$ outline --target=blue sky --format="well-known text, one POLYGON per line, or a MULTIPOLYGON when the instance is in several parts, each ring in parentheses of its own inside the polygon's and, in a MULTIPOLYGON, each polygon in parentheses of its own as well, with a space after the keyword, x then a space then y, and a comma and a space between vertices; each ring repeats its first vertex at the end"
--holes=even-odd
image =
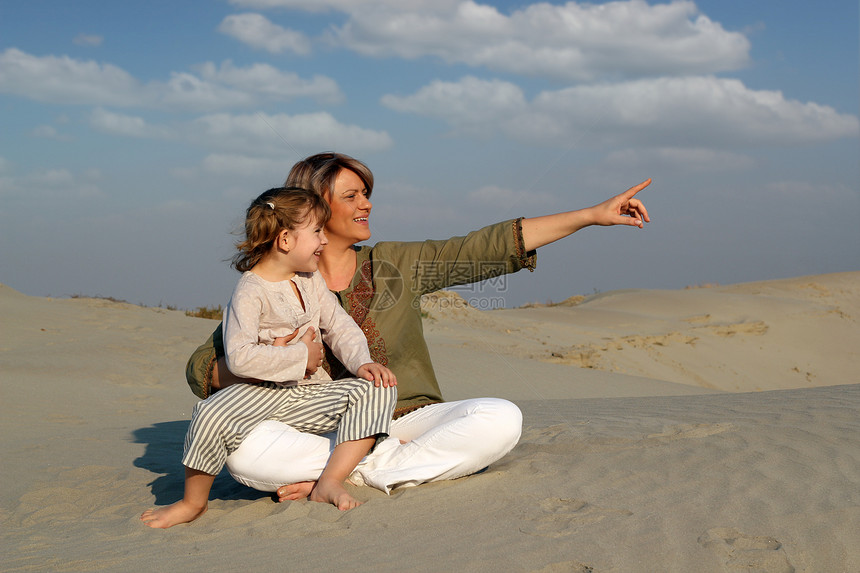
POLYGON ((589 206, 651 176, 655 183, 641 195, 654 219, 647 228, 588 229, 540 251, 538 270, 466 294, 511 306, 623 288, 675 288, 708 283, 723 284, 860 269, 860 124, 858 120, 858 3, 854 0, 815 3, 797 0, 630 1, 581 3, 469 2, 458 0, 256 0, 124 2, 23 0, 0 3, 0 282, 34 296, 102 295, 150 305, 202 306, 226 303, 238 275, 228 267, 235 230, 250 199, 281 182, 295 160, 318 151, 337 150, 365 160, 377 176, 372 217, 373 241, 443 238, 511 217, 539 215, 589 206))

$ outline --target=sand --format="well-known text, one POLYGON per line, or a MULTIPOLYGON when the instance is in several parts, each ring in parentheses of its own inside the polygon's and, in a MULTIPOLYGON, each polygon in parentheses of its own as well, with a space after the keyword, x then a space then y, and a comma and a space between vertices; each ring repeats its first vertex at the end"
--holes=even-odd
POLYGON ((426 334, 446 399, 496 395, 516 402, 524 412, 523 439, 510 454, 480 474, 447 482, 395 490, 390 497, 370 488, 349 488, 365 504, 350 513, 312 502, 274 503, 270 496, 241 486, 224 473, 216 479, 208 513, 192 525, 152 531, 137 519, 144 508, 174 502, 182 493, 181 445, 195 399, 184 382, 184 361, 217 323, 171 311, 94 299, 31 298, 0 284, 0 478, 0 571, 326 571, 720 572, 859 572, 860 556, 860 271, 747 284, 668 291, 633 290, 605 293, 559 305, 482 312, 465 308, 448 292, 427 302, 426 334))

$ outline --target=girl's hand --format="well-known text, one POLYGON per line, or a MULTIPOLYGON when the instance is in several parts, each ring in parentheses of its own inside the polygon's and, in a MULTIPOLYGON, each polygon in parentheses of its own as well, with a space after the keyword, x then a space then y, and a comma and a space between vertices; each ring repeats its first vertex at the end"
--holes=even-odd
POLYGON ((651 222, 647 212, 641 201, 633 197, 651 183, 651 178, 647 180, 608 200, 591 208, 594 219, 594 224, 603 226, 620 225, 636 226, 642 229, 644 222, 651 222))
POLYGON ((316 372, 323 362, 324 354, 323 344, 315 339, 316 333, 314 327, 310 327, 300 339, 308 348, 308 358, 306 370, 306 374, 310 375, 316 372))
POLYGON ((384 366, 377 363, 367 363, 358 368, 357 376, 373 382, 375 387, 379 387, 381 383, 383 387, 397 386, 397 382, 394 373, 384 366))

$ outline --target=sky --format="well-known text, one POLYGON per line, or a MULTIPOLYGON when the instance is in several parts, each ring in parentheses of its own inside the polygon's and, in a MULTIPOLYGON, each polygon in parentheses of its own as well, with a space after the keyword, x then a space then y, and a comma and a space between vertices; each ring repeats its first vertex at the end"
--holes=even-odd
POLYGON ((509 307, 627 288, 670 289, 860 270, 860 74, 857 0, 745 0, 573 2, 426 0, 160 0, 117 2, 89 0, 3 0, 0 4, 0 283, 35 296, 106 296, 141 304, 189 309, 226 303, 239 275, 228 266, 246 205, 263 190, 280 185, 294 162, 315 152, 338 151, 365 161, 375 174, 370 241, 442 239, 519 216, 531 217, 592 206, 650 177, 654 183, 639 194, 653 221, 644 227, 588 228, 538 251, 538 269, 460 291, 481 308, 509 307))

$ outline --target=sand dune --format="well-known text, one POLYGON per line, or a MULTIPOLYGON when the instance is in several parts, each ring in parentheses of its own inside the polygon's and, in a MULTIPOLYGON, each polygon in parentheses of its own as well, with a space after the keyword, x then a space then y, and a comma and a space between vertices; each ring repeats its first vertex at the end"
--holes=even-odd
MULTIPOLYGON (((425 307, 431 316, 426 328, 438 369, 444 367, 448 354, 459 347, 473 354, 493 354, 507 358, 577 366, 582 368, 648 378, 698 388, 736 392, 814 387, 849 382, 857 364, 857 332, 860 309, 860 273, 844 273, 830 275, 727 286, 667 291, 617 291, 588 297, 575 306, 538 306, 534 308, 490 311, 464 310, 455 293, 429 301, 425 307)), ((560 383, 570 384, 569 370, 561 370, 560 383)))
POLYGON ((523 438, 513 452, 481 474, 449 482, 395 490, 390 497, 368 487, 351 490, 366 504, 348 513, 308 501, 280 504, 221 475, 216 481, 208 514, 193 524, 164 531, 145 528, 137 518, 144 508, 173 501, 182 494, 181 447, 194 398, 184 384, 185 358, 216 324, 177 312, 91 299, 30 298, 0 284, 0 454, 3 485, 0 507, 0 571, 323 571, 675 571, 860 572, 860 359, 860 272, 675 291, 618 291, 587 297, 578 304, 480 312, 447 304, 428 305, 427 337, 447 399, 497 395, 519 403, 525 417, 523 438))

